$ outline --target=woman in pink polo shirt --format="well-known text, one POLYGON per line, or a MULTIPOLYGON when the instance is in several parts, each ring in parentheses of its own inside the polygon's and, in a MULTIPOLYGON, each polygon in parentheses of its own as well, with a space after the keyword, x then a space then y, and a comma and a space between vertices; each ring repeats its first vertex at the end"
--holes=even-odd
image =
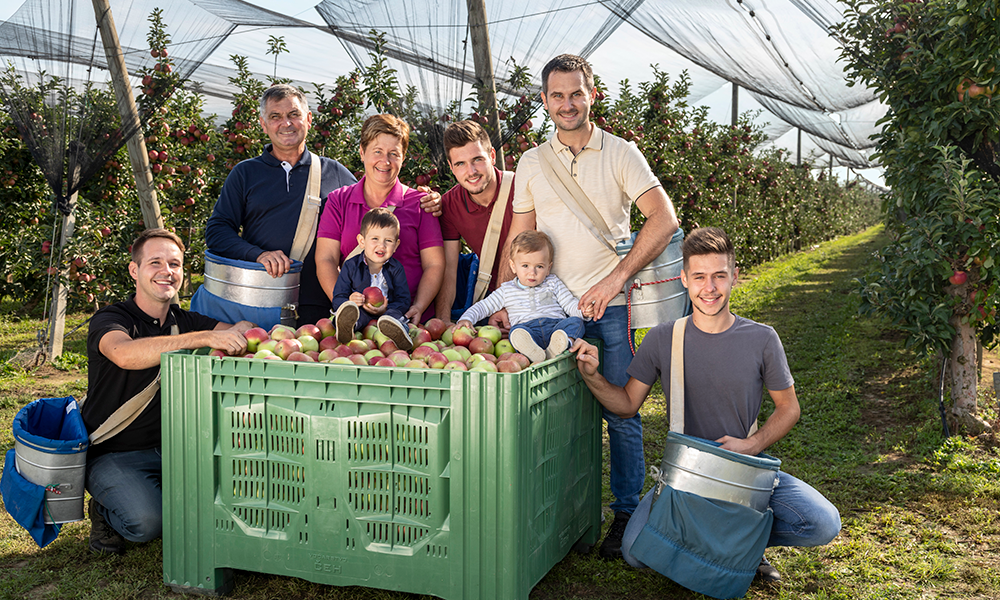
POLYGON ((392 114, 378 114, 368 118, 362 126, 360 148, 365 174, 358 183, 330 192, 318 226, 316 249, 317 276, 325 292, 331 297, 343 260, 356 246, 362 218, 371 208, 391 206, 400 224, 400 244, 394 255, 403 265, 413 305, 405 315, 412 323, 423 322, 434 316, 434 301, 442 282, 445 263, 442 236, 438 219, 421 209, 420 200, 425 194, 399 183, 398 174, 405 159, 409 140, 409 125, 392 114))

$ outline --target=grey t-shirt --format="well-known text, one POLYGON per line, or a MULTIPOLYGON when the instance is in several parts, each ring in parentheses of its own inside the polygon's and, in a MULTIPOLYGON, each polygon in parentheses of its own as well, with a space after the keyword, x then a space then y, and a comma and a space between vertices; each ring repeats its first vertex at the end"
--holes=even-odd
MULTIPOLYGON (((685 332, 684 349, 685 434, 715 441, 726 435, 745 438, 758 415, 762 402, 763 387, 773 390, 785 390, 794 384, 780 339, 772 327, 737 316, 735 322, 727 331, 716 334, 703 333, 689 320, 685 332)), ((670 398, 669 381, 673 321, 659 325, 648 331, 627 371, 630 376, 647 385, 653 385, 661 375, 668 406, 670 398)))

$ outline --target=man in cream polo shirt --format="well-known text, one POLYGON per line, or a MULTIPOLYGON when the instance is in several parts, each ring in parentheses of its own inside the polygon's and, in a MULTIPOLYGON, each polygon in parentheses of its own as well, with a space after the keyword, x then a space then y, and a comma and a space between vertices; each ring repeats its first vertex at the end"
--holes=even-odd
MULTIPOLYGON (((550 142, 560 165, 568 171, 600 213, 617 242, 630 237, 630 209, 634 201, 646 219, 631 250, 621 261, 615 252, 591 233, 591 229, 562 201, 542 171, 541 147, 530 149, 521 158, 516 168, 514 210, 508 241, 525 229, 536 229, 549 235, 556 248, 553 271, 580 300, 580 308, 592 303, 595 317, 587 325, 585 337, 601 339, 604 348, 603 373, 608 380, 623 387, 628 379, 626 371, 632 359, 623 286, 666 247, 678 226, 675 210, 665 192, 634 143, 623 140, 596 127, 588 118, 596 93, 591 66, 582 57, 564 54, 551 60, 542 70, 542 100, 557 130, 550 142)), ((616 516, 599 550, 603 558, 621 558, 621 538, 629 518, 638 504, 645 476, 640 416, 623 419, 604 409, 610 444, 610 486, 616 500, 611 506, 616 516)))

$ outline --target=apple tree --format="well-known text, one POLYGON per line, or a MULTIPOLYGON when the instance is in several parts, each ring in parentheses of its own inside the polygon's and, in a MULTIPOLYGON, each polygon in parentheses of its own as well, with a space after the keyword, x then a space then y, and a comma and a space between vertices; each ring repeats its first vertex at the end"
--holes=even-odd
POLYGON ((875 3, 847 0, 846 20, 837 28, 851 81, 871 87, 888 109, 878 136, 876 157, 885 169, 885 181, 893 190, 884 198, 883 217, 891 243, 877 254, 877 266, 861 283, 863 309, 886 316, 907 333, 910 344, 928 353, 949 357, 947 370, 955 420, 975 433, 988 426, 977 416, 977 340, 987 347, 996 343, 997 328, 996 311, 1000 264, 996 259, 1000 237, 1000 164, 996 163, 1000 142, 1000 97, 994 95, 1000 80, 996 39, 1000 36, 1000 6, 993 0, 928 1, 902 0, 875 3))

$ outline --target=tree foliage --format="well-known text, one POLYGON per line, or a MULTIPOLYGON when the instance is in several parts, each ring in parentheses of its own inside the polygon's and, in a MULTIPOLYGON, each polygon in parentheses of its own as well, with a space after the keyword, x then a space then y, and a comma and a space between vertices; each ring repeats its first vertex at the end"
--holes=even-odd
POLYGON ((886 315, 909 334, 909 342, 925 351, 947 351, 962 327, 972 327, 984 345, 995 344, 997 331, 995 313, 1000 265, 995 259, 1000 231, 1000 167, 996 160, 1000 134, 1000 95, 995 95, 1000 78, 997 42, 1000 37, 1000 6, 993 0, 863 2, 848 0, 845 22, 838 28, 851 81, 872 87, 888 109, 878 136, 876 157, 885 169, 885 180, 893 192, 885 197, 881 211, 893 243, 877 255, 878 265, 861 283, 864 309, 886 315))

